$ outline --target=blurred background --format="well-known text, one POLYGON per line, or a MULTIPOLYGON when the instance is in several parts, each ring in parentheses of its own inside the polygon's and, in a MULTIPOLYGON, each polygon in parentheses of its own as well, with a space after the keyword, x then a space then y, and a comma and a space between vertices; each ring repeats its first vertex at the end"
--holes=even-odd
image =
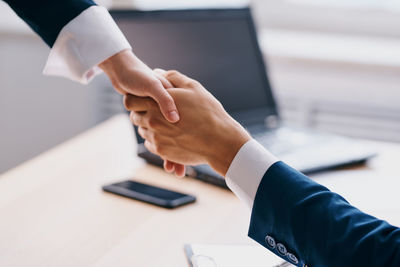
MULTIPOLYGON (((305 126, 350 136, 376 140, 400 142, 400 30, 400 2, 395 0, 279 0, 251 0, 251 5, 256 21, 261 47, 267 60, 269 74, 283 119, 289 124, 305 126)), ((118 113, 123 112, 120 96, 116 94, 105 76, 98 77, 86 87, 62 78, 46 77, 41 74, 50 49, 20 20, 6 4, 0 1, 0 173, 5 171, 97 124, 118 113)), ((230 5, 234 2, 241 4, 246 2, 230 0, 198 1, 179 0, 173 1, 137 0, 98 1, 107 7, 118 9, 127 8, 150 9, 197 7, 230 5)))

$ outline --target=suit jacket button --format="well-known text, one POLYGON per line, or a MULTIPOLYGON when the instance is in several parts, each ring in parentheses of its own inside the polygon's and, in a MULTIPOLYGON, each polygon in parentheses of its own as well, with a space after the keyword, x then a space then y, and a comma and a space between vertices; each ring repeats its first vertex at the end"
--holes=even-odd
POLYGON ((270 248, 274 248, 276 247, 276 243, 274 238, 268 235, 265 237, 265 241, 270 248))
POLYGON ((287 251, 286 247, 282 244, 281 243, 277 243, 277 249, 280 255, 281 254, 282 256, 286 256, 287 252, 287 251))
POLYGON ((295 255, 291 253, 287 253, 287 255, 286 255, 289 260, 290 261, 295 264, 298 264, 298 260, 296 256, 295 255))

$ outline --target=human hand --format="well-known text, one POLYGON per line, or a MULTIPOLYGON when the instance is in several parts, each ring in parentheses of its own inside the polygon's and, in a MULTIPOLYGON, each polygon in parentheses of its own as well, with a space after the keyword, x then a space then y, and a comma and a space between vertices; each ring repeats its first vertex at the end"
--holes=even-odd
POLYGON ((145 64, 133 54, 131 50, 123 50, 98 65, 107 75, 110 79, 116 91, 123 95, 130 94, 138 96, 148 96, 155 100, 159 106, 164 117, 173 124, 179 120, 179 114, 173 99, 165 89, 172 87, 171 83, 163 76, 154 72, 145 64))
POLYGON ((159 155, 164 159, 180 164, 189 165, 208 164, 224 177, 239 148, 251 138, 244 128, 231 117, 224 109, 220 102, 213 97, 200 83, 175 71, 168 71, 164 75, 172 84, 176 88, 168 89, 168 91, 175 101, 181 115, 179 122, 172 124, 167 122, 162 116, 156 104, 151 98, 128 95, 124 97, 124 103, 127 109, 131 111, 130 117, 132 122, 139 127, 139 134, 146 140, 145 145, 151 152, 159 155))

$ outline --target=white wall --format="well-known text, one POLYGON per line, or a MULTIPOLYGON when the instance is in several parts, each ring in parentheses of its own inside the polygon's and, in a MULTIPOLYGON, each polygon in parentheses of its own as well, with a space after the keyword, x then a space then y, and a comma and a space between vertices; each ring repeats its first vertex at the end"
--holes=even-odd
POLYGON ((84 86, 62 78, 48 77, 42 75, 42 71, 50 49, 26 26, 17 17, 9 8, 1 3, 0 8, 0 151, 0 173, 42 152, 91 127, 104 118, 99 112, 98 102, 107 87, 109 91, 109 83, 104 83, 105 79, 99 79, 89 86, 84 86))
POLYGON ((382 3, 378 0, 361 1, 357 0, 341 1, 288 0, 284 1, 266 0, 253 0, 254 10, 261 33, 260 38, 268 63, 270 75, 284 119, 290 124, 294 123, 351 136, 381 140, 400 142, 400 55, 398 51, 400 44, 400 32, 397 26, 400 22, 399 9, 393 8, 398 5, 394 1, 382 3))
POLYGON ((91 99, 91 94, 95 93, 95 89, 81 86, 63 79, 44 77, 41 73, 49 49, 36 37, 29 35, 3 35, 0 40, 0 156, 0 172, 18 164, 90 127, 95 121, 90 105, 91 99))

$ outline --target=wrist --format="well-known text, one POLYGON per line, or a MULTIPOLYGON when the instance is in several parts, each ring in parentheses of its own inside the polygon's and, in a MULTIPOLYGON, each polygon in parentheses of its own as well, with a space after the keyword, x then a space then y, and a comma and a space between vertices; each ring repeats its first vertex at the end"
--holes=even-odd
POLYGON ((99 66, 105 73, 110 79, 112 83, 117 82, 119 75, 128 69, 132 69, 142 62, 135 56, 131 50, 132 49, 126 49, 117 53, 99 64, 99 66))
POLYGON ((215 128, 216 135, 214 139, 215 143, 211 146, 212 150, 207 157, 207 163, 216 171, 224 177, 228 170, 233 160, 240 149, 244 144, 251 140, 251 137, 247 131, 237 122, 230 117, 227 124, 225 120, 225 124, 221 127, 215 128))

